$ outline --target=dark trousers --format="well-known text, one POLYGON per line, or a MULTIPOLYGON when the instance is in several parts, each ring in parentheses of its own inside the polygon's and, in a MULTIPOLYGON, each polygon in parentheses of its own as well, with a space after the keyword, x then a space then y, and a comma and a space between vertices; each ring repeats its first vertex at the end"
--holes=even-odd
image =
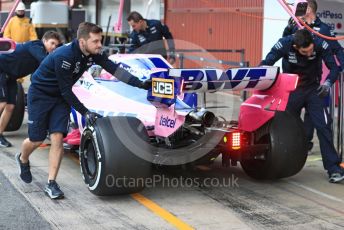
POLYGON ((324 100, 317 95, 317 91, 318 85, 313 85, 303 88, 300 87, 291 93, 288 101, 287 110, 291 112, 294 116, 300 117, 302 108, 305 108, 309 115, 311 121, 317 131, 318 139, 319 137, 320 148, 322 156, 324 168, 331 174, 335 172, 341 172, 339 165, 342 162, 336 151, 334 146, 331 129, 331 123, 332 121, 324 104, 324 100))

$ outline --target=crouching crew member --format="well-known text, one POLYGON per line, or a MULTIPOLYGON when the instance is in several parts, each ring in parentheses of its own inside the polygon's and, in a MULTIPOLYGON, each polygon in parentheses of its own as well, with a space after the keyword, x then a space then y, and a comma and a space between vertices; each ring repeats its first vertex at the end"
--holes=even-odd
POLYGON ((332 121, 324 104, 323 97, 328 95, 331 86, 336 80, 340 70, 336 63, 333 55, 327 42, 319 38, 314 38, 309 31, 304 29, 296 31, 294 35, 282 38, 277 42, 260 65, 272 65, 281 58, 283 58, 282 63, 283 72, 297 74, 299 75, 299 82, 295 91, 291 92, 288 103, 287 110, 299 118, 303 107, 308 112, 313 124, 317 130, 324 167, 327 171, 329 176, 329 182, 336 183, 344 179, 344 171, 340 166, 341 160, 336 151, 334 145, 330 125, 332 121), (320 85, 322 70, 322 59, 330 71, 325 82, 320 85))

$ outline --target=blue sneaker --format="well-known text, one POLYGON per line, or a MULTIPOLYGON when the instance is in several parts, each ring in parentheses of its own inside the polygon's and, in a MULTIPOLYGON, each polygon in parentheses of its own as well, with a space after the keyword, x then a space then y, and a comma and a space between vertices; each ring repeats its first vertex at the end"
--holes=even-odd
POLYGON ((0 135, 0 146, 3 147, 11 147, 12 145, 1 133, 0 135))
POLYGON ((25 183, 31 183, 32 181, 32 175, 30 171, 30 163, 22 163, 20 159, 21 153, 17 153, 15 156, 15 159, 19 169, 20 177, 25 183))
POLYGON ((335 172, 335 173, 330 174, 329 182, 332 183, 337 183, 343 180, 344 180, 344 173, 335 172))
POLYGON ((49 183, 47 183, 44 190, 47 195, 52 199, 60 199, 64 197, 64 193, 60 190, 60 186, 57 184, 55 180, 49 180, 49 183))

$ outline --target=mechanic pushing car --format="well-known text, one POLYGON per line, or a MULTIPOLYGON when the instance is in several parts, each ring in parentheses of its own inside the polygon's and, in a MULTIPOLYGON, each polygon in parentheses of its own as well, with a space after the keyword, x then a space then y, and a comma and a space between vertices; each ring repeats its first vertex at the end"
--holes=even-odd
POLYGON ((128 84, 139 88, 146 89, 151 88, 151 80, 143 82, 108 59, 105 53, 102 52, 102 29, 93 23, 84 22, 79 25, 77 33, 77 37, 74 41, 59 48, 45 59, 40 66, 34 73, 31 78, 32 82, 28 92, 28 133, 29 137, 23 141, 21 153, 17 153, 15 157, 20 169, 20 177, 24 182, 29 183, 33 180, 30 170, 29 156, 45 139, 49 131, 51 142, 51 146, 49 154, 49 165, 48 182, 44 190, 47 195, 52 199, 63 198, 64 194, 55 180, 57 176, 63 154, 63 137, 67 132, 69 116, 71 106, 84 116, 88 125, 92 125, 100 115, 90 111, 82 104, 72 91, 72 87, 81 76, 92 64, 97 64, 101 66, 110 73, 115 75, 120 80, 128 84))
POLYGON ((12 53, 0 55, 0 112, 2 112, 0 119, 0 147, 9 147, 13 145, 2 135, 11 117, 16 104, 17 90, 17 79, 32 73, 37 69, 42 60, 60 44, 61 40, 60 35, 54 31, 48 31, 43 35, 42 40, 31 41, 24 43, 20 43, 16 45, 16 50, 12 53))
POLYGON ((333 142, 332 134, 330 126, 331 120, 323 101, 323 97, 328 95, 331 86, 337 79, 339 68, 336 63, 333 55, 327 42, 317 37, 313 39, 312 34, 305 29, 295 31, 295 34, 280 39, 274 46, 260 65, 273 65, 281 58, 283 58, 282 67, 284 72, 298 74, 300 78, 298 85, 295 91, 291 92, 288 103, 287 108, 293 115, 300 117, 302 107, 306 109, 317 131, 319 139, 324 168, 327 170, 329 177, 329 182, 336 183, 344 179, 344 171, 340 166, 341 160, 336 151, 333 142), (320 86, 320 82, 322 71, 322 59, 330 71, 325 82, 320 86))
POLYGON ((134 11, 129 14, 127 18, 129 24, 133 30, 130 35, 130 41, 133 46, 129 48, 129 52, 132 53, 157 54, 161 55, 173 65, 175 62, 175 54, 174 56, 175 46, 173 37, 168 27, 157 20, 150 20, 144 19, 140 13, 134 11), (167 39, 167 43, 169 48, 169 55, 167 59, 167 52, 165 46, 163 38, 167 39))
MULTIPOLYGON (((306 13, 302 19, 313 29, 317 32, 323 35, 330 37, 335 37, 335 36, 329 25, 321 21, 321 19, 317 16, 317 12, 318 6, 316 0, 307 0, 308 5, 306 13)), ((343 49, 337 40, 326 40, 328 43, 333 53, 337 58, 340 64, 342 70, 344 70, 344 51, 343 49)), ((312 123, 308 113, 306 113, 304 117, 304 122, 307 139, 309 142, 308 148, 310 153, 313 146, 313 142, 312 142, 314 131, 314 127, 312 123)), ((288 23, 287 27, 284 29, 283 36, 284 37, 295 33, 298 29, 294 20, 291 18, 288 23)))

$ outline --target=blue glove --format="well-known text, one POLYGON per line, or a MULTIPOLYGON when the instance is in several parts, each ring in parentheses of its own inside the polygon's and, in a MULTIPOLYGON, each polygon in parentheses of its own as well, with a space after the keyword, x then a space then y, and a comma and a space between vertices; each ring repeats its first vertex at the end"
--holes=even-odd
POLYGON ((329 94, 330 90, 330 89, 332 85, 330 81, 326 80, 323 84, 319 86, 317 90, 319 92, 317 93, 319 97, 325 97, 329 94))
POLYGON ((152 88, 152 81, 153 80, 149 79, 145 81, 142 81, 140 85, 138 87, 143 89, 148 90, 152 88))
POLYGON ((290 29, 292 29, 296 26, 296 22, 295 21, 291 16, 288 21, 288 25, 286 26, 290 29))

